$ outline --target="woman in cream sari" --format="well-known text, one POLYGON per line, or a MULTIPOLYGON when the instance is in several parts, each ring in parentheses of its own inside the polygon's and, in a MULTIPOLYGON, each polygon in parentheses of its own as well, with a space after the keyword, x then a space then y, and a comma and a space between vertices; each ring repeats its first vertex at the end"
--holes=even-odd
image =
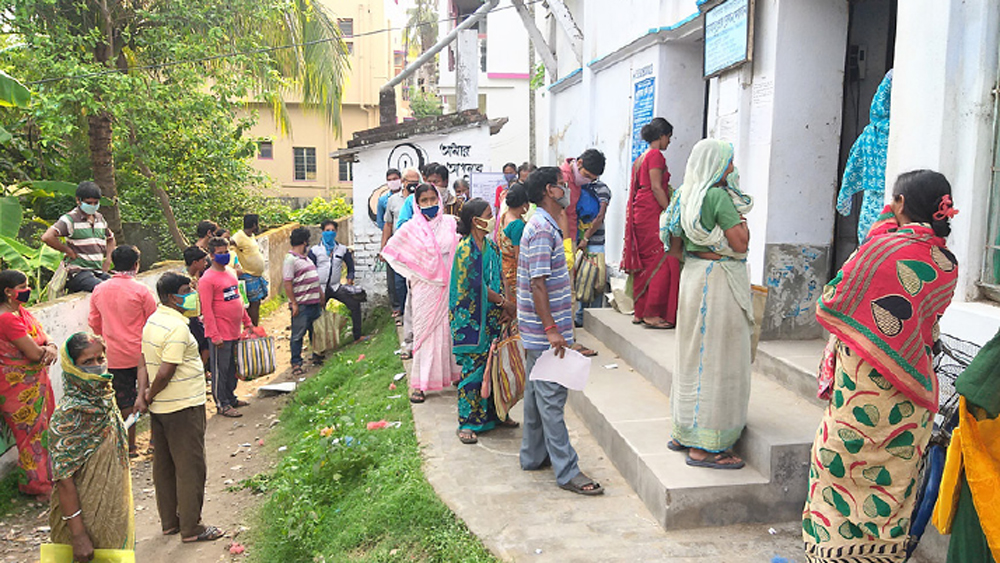
POLYGON ((54 543, 73 545, 74 561, 89 561, 95 549, 133 550, 135 543, 135 526, 126 430, 116 403, 106 362, 103 341, 81 332, 69 338, 61 351, 61 366, 63 371, 64 395, 50 420, 50 451, 54 492, 51 497, 50 516, 51 538, 54 543))
POLYGON ((684 183, 675 193, 661 225, 661 237, 669 241, 670 235, 682 238, 686 254, 685 263, 681 272, 677 330, 678 352, 671 393, 672 439, 668 446, 673 451, 688 451, 687 465, 722 469, 740 469, 745 462, 729 450, 739 438, 745 426, 749 399, 751 368, 751 336, 753 324, 750 284, 746 261, 750 235, 743 215, 752 209, 752 200, 739 191, 737 173, 733 165, 732 144, 713 139, 704 139, 695 145, 687 165, 684 183))

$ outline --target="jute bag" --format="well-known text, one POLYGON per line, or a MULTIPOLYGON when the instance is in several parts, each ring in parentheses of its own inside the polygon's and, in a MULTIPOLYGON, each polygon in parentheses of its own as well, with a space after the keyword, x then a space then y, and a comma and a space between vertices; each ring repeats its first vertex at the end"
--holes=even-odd
POLYGON ((492 344, 485 370, 481 393, 483 398, 489 398, 492 393, 498 418, 502 421, 506 419, 509 411, 523 396, 526 379, 523 344, 518 331, 509 323, 503 329, 499 338, 492 344))

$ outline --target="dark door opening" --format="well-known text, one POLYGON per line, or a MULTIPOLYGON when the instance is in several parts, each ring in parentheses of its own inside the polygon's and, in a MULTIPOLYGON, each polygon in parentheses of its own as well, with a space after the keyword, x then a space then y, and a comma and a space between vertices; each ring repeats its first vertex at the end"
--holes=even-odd
MULTIPOLYGON (((849 154, 853 145, 869 121, 869 112, 873 98, 886 73, 892 68, 896 33, 897 0, 852 0, 849 5, 848 47, 845 59, 845 69, 842 116, 842 125, 837 187, 839 192, 849 154)), ((862 201, 862 193, 857 193, 853 199, 852 213, 846 217, 836 213, 833 256, 835 273, 859 245, 857 233, 858 219, 862 201)))

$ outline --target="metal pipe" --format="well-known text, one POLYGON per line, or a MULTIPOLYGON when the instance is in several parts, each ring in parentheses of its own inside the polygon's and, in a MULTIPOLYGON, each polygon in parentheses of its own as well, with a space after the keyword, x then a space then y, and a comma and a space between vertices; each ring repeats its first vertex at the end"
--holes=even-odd
POLYGON ((464 21, 457 26, 448 34, 416 59, 401 72, 380 88, 381 92, 391 91, 393 88, 411 75, 424 64, 430 60, 441 50, 455 39, 461 31, 470 28, 486 15, 499 4, 499 0, 490 0, 474 12, 464 21))

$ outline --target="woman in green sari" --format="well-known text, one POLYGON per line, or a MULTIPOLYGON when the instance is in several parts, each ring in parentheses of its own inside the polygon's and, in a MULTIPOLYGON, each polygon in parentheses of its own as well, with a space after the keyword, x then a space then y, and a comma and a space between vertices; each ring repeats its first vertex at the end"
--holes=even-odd
POLYGON ((54 486, 50 509, 51 540, 55 543, 73 545, 74 561, 90 561, 95 549, 133 550, 135 543, 135 527, 126 429, 117 406, 105 358, 104 343, 100 338, 83 333, 77 333, 68 339, 61 351, 61 365, 63 372, 64 394, 50 421, 50 453, 54 486))
POLYGON ((492 230, 494 221, 491 208, 487 202, 478 198, 465 203, 457 229, 462 237, 456 248, 450 287, 450 321, 453 340, 453 353, 462 370, 462 377, 458 389, 459 439, 466 444, 477 443, 477 433, 489 431, 499 425, 516 427, 517 423, 509 419, 499 422, 493 400, 482 397, 482 386, 491 344, 500 336, 502 324, 511 321, 516 315, 515 304, 504 294, 501 267, 501 255, 494 242, 485 237, 492 230))

